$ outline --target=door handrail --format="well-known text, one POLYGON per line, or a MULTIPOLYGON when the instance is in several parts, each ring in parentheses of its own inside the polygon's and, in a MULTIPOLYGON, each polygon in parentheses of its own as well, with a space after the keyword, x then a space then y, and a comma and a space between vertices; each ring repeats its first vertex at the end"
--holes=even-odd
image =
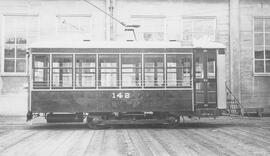
POLYGON ((227 83, 226 81, 225 84, 227 92, 227 99, 225 100, 227 100, 226 104, 227 102, 227 106, 228 108, 230 113, 231 113, 231 109, 230 104, 228 107, 228 93, 233 99, 234 100, 229 99, 232 101, 234 101, 234 105, 236 101, 237 106, 240 108, 240 112, 239 113, 242 117, 243 113, 242 114, 243 107, 239 100, 232 92, 227 83))

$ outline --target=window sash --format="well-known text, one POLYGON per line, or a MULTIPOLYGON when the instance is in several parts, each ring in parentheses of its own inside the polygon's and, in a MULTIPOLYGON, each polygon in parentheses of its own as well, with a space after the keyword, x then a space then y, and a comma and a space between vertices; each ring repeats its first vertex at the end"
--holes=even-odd
POLYGON ((75 54, 75 59, 76 57, 75 63, 76 61, 75 74, 75 88, 95 88, 96 86, 96 55, 94 54, 75 54))
POLYGON ((57 29, 59 33, 91 33, 91 16, 81 15, 58 15, 57 18, 58 21, 57 25, 57 29))
POLYGON ((38 29, 38 16, 34 15, 4 15, 4 49, 3 47, 4 51, 3 50, 4 55, 3 72, 9 74, 13 73, 16 74, 26 74, 27 63, 26 62, 26 48, 27 44, 31 43, 33 39, 37 39, 39 30, 38 29), (10 51, 10 47, 12 47, 13 51, 10 51), (12 58, 14 60, 8 60, 12 58))
POLYGON ((216 19, 214 18, 207 18, 201 17, 198 17, 194 18, 184 18, 182 21, 182 39, 186 41, 203 40, 201 39, 206 40, 215 41, 216 27, 216 19), (209 22, 207 23, 203 23, 206 25, 200 24, 195 23, 198 22, 209 22), (204 26, 206 27, 203 27, 204 26))
POLYGON ((72 88, 73 84, 73 69, 71 68, 53 68, 52 71, 52 88, 72 88))
POLYGON ((49 89, 50 87, 50 55, 48 54, 33 54, 32 59, 32 68, 33 84, 33 88, 36 89, 49 89))
POLYGON ((74 59, 72 54, 53 54, 52 57, 52 65, 51 63, 52 69, 52 80, 51 85, 53 89, 64 88, 73 88, 73 81, 74 83, 73 74, 73 59, 74 59))
POLYGON ((82 89, 115 88, 167 88, 192 88, 192 54, 158 54, 138 54, 138 60, 125 60, 123 56, 131 57, 133 54, 91 54, 96 59, 85 59, 89 62, 84 62, 84 65, 79 65, 77 56, 82 54, 33 54, 32 74, 33 78, 33 89, 82 89), (183 59, 179 63, 172 61, 173 59, 178 60, 183 59), (99 66, 95 65, 99 62, 99 66), (117 59, 121 57, 121 60, 117 59), (65 64, 64 66, 61 62, 65 64))
POLYGON ((270 29, 270 18, 268 17, 255 17, 254 20, 254 31, 253 36, 254 38, 253 53, 254 63, 253 61, 254 67, 254 73, 257 74, 270 74, 270 66, 268 62, 269 62, 270 58, 270 29))
MULTIPOLYGON (((75 88, 95 88, 96 86, 96 72, 80 72, 76 71, 75 76, 76 85, 75 88)), ((91 70, 91 69, 95 70, 95 68, 86 68, 91 70)), ((78 69, 77 67, 76 70, 78 69)), ((84 69, 86 69, 85 67, 84 69)))
POLYGON ((138 88, 142 87, 142 55, 138 54, 122 54, 121 57, 121 87, 124 88, 138 88))
POLYGON ((135 24, 136 23, 140 25, 142 26, 137 29, 138 38, 139 40, 146 41, 161 41, 165 40, 165 20, 163 16, 158 17, 145 15, 146 16, 138 16, 140 17, 135 16, 131 17, 135 24))
POLYGON ((119 55, 117 54, 99 54, 98 59, 99 64, 98 67, 99 71, 98 78, 98 86, 101 88, 118 88, 120 83, 119 82, 119 55))
POLYGON ((166 69, 167 76, 166 74, 167 82, 167 87, 172 88, 180 88, 191 87, 192 85, 192 55, 190 54, 167 54, 166 58, 167 62, 166 69))
POLYGON ((165 74, 164 67, 165 63, 164 56, 163 54, 145 54, 144 57, 144 87, 148 88, 149 86, 150 88, 155 87, 161 88, 165 87, 165 74))
POLYGON ((33 88, 38 89, 49 89, 50 85, 50 68, 33 68, 33 88), (36 73, 37 72, 39 73, 36 73))

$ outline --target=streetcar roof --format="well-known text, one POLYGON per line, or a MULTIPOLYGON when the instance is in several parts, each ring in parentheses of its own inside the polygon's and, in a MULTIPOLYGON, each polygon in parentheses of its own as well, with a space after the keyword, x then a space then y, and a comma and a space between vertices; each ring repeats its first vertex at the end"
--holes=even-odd
POLYGON ((40 42, 34 43, 28 46, 28 48, 195 48, 216 49, 221 49, 226 48, 224 44, 216 42, 197 42, 192 44, 186 45, 181 44, 181 42, 142 42, 138 41, 130 42, 126 41, 122 42, 111 41, 99 42, 91 42, 93 41, 87 42, 53 42, 49 41, 51 42, 40 42))

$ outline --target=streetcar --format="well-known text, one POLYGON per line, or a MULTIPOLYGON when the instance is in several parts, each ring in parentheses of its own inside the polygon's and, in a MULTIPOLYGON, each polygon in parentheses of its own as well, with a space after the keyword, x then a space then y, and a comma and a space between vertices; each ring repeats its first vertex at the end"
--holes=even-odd
POLYGON ((134 123, 138 122, 147 123, 162 123, 175 124, 179 122, 182 116, 212 117, 217 117, 222 109, 226 109, 225 74, 225 46, 220 43, 212 42, 200 44, 189 44, 185 45, 177 42, 93 42, 72 42, 68 43, 48 42, 35 43, 29 46, 28 53, 28 58, 29 90, 27 120, 30 120, 38 116, 43 116, 49 122, 86 122, 90 128, 94 128, 99 125, 120 122, 134 123))

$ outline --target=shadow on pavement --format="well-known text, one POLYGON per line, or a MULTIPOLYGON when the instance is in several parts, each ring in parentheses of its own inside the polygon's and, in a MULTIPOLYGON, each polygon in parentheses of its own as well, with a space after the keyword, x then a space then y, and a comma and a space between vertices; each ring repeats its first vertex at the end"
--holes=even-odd
MULTIPOLYGON (((171 127, 167 125, 163 124, 153 124, 133 125, 129 124, 125 125, 106 125, 99 128, 99 130, 110 129, 215 129, 225 127, 254 127, 261 122, 264 122, 270 118, 247 118, 225 117, 221 117, 217 119, 205 118, 199 120, 195 119, 189 119, 185 120, 185 123, 181 123, 178 127, 171 127)), ((24 116, 0 116, 0 129, 16 129, 39 130, 87 130, 88 128, 85 123, 46 123, 46 120, 43 118, 38 118, 34 120, 32 124, 28 123, 27 124, 24 116)))
MULTIPOLYGON (((205 123, 202 122, 198 123, 185 123, 175 127, 171 127, 167 125, 159 124, 155 124, 135 125, 105 125, 101 126, 97 129, 95 130, 117 129, 215 129, 225 127, 234 127, 239 126, 243 127, 244 126, 249 126, 247 125, 242 125, 231 123, 205 123)), ((28 125, 24 128, 31 130, 87 130, 88 128, 86 124, 82 123, 52 123, 54 124, 50 123, 48 124, 46 123, 41 123, 43 124, 38 124, 28 125)))

